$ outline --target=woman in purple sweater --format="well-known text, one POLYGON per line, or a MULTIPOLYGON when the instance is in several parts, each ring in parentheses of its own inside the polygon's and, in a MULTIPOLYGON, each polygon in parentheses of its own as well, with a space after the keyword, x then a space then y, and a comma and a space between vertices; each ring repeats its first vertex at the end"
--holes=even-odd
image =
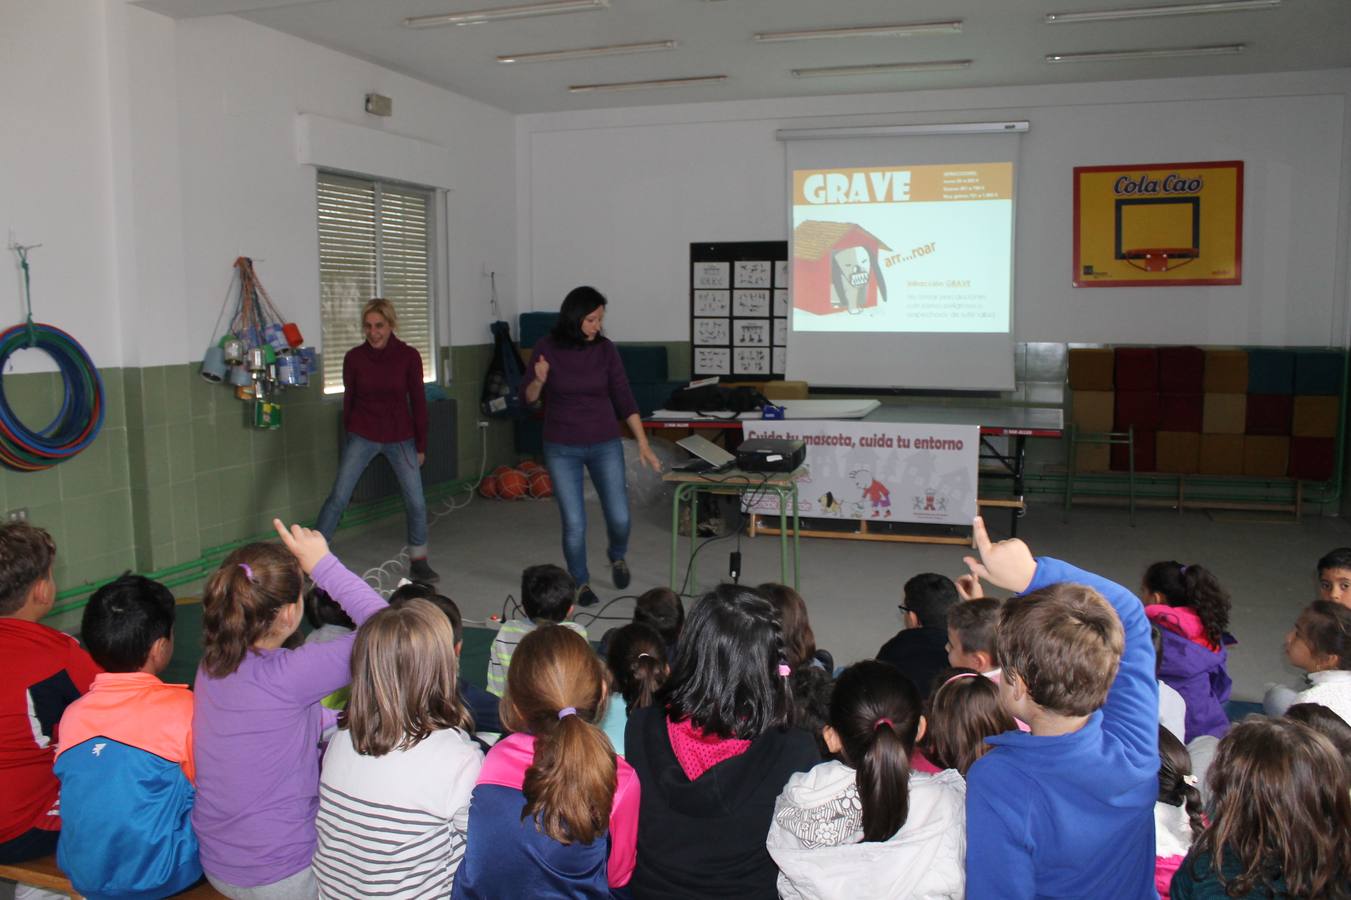
POLYGON ((629 585, 631 576, 625 559, 630 531, 630 519, 625 480, 625 465, 618 421, 623 419, 636 440, 641 461, 658 473, 662 467, 649 445, 633 395, 615 345, 602 334, 607 299, 592 287, 577 287, 565 297, 555 329, 536 344, 521 390, 527 405, 544 398, 544 454, 562 519, 564 554, 569 572, 578 585, 577 604, 588 607, 598 601, 590 586, 585 541, 586 526, 582 471, 588 470, 599 495, 607 527, 609 560, 614 586, 621 591, 629 585))
POLYGON ((427 561, 427 516, 420 471, 426 455, 428 418, 423 382, 423 364, 418 350, 396 338, 397 315, 391 302, 377 297, 366 304, 362 314, 364 342, 346 353, 343 368, 344 397, 343 418, 347 438, 333 487, 320 512, 316 528, 330 541, 359 479, 372 460, 381 453, 386 457, 399 483, 407 518, 407 547, 410 559, 410 579, 434 584, 439 578, 427 561))

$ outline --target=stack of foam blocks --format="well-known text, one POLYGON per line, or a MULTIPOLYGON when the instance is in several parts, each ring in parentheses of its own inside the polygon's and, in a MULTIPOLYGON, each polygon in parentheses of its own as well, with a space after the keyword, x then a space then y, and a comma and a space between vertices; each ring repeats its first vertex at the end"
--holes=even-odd
MULTIPOLYGON (((1341 351, 1273 349, 1206 349, 1178 346, 1166 347, 1071 348, 1069 355, 1069 382, 1072 393, 1071 421, 1081 433, 1123 432, 1135 429, 1135 471, 1225 476, 1286 477, 1322 482, 1332 478, 1341 402, 1343 359, 1341 351)), ((1080 444, 1076 452, 1076 472, 1125 471, 1129 466, 1126 445, 1080 444)))

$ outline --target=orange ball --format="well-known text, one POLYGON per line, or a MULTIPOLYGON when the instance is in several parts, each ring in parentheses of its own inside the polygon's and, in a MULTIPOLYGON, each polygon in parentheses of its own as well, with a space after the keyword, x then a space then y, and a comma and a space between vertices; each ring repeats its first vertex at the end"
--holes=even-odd
POLYGON ((505 473, 498 478, 498 488, 499 496, 503 499, 513 500, 520 499, 528 495, 529 491, 529 483, 525 474, 513 469, 505 473))
POLYGON ((488 475, 483 478, 479 487, 479 492, 482 497, 491 499, 498 497, 499 491, 498 478, 493 475, 488 475))
POLYGON ((511 471, 513 471, 512 467, 505 465, 501 465, 493 470, 492 475, 500 480, 502 476, 511 471))
POLYGON ((530 474, 529 481, 530 493, 533 498, 545 498, 554 496, 551 478, 547 471, 538 468, 530 474))
POLYGON ((528 474, 534 471, 541 468, 539 464, 533 460, 527 459, 518 464, 517 468, 528 474))

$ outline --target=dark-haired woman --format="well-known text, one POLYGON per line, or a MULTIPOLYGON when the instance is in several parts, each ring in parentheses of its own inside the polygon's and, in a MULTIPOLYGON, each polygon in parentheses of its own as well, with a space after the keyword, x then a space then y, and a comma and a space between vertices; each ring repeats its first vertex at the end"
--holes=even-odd
POLYGON ((625 465, 618 421, 623 419, 636 440, 642 463, 659 472, 662 467, 649 445, 617 348, 602 334, 607 299, 592 287, 577 287, 565 297, 554 330, 536 343, 521 391, 527 404, 544 399, 544 455, 562 519, 564 554, 569 572, 578 585, 577 604, 586 607, 598 602, 590 583, 585 540, 586 526, 582 473, 589 471, 600 498, 608 535, 607 555, 615 588, 624 590, 631 579, 626 556, 631 524, 625 480, 625 465))
POLYGON ((791 777, 777 803, 766 846, 781 871, 777 883, 783 898, 962 898, 965 886, 965 784, 961 775, 952 769, 933 774, 912 772, 909 761, 925 725, 920 697, 912 682, 888 663, 868 659, 847 668, 836 682, 824 735, 831 752, 840 758, 791 777))
POLYGON ((642 789, 638 834, 638 860, 631 885, 634 896, 645 899, 695 897, 777 898, 777 868, 765 846, 776 799, 792 773, 806 771, 821 761, 812 735, 791 726, 790 676, 776 613, 766 597, 749 588, 724 584, 704 596, 691 612, 681 638, 677 658, 659 704, 631 711, 625 734, 626 757, 637 773, 642 789))

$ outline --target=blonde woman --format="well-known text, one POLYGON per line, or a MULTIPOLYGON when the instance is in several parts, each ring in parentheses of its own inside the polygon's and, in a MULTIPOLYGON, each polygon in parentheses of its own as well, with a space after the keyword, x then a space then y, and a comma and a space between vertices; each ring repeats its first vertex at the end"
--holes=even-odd
POLYGON ((397 338, 397 314, 391 302, 377 297, 366 304, 362 313, 364 342, 346 353, 343 368, 344 398, 343 419, 347 437, 333 487, 320 512, 316 528, 330 541, 359 479, 374 457, 384 454, 399 483, 405 507, 411 579, 434 584, 439 577, 428 563, 426 507, 420 472, 426 454, 428 417, 423 384, 423 364, 418 350, 397 338))

